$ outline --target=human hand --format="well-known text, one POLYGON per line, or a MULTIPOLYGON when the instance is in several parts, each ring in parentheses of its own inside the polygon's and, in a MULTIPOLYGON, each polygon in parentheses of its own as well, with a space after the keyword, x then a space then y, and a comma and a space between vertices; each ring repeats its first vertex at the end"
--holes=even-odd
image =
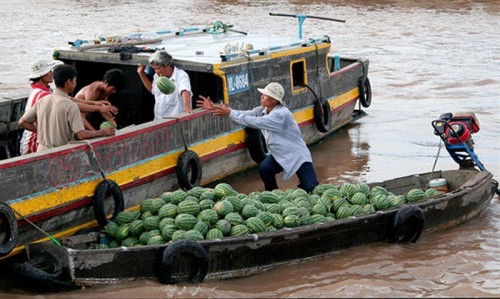
POLYGON ((197 107, 200 108, 206 109, 211 111, 215 107, 214 103, 210 100, 210 97, 205 97, 201 95, 198 97, 201 99, 197 100, 197 107))
POLYGON ((104 136, 114 136, 116 132, 116 129, 112 127, 107 127, 100 130, 100 131, 103 135, 104 136))
POLYGON ((118 109, 115 106, 111 105, 102 105, 98 107, 99 112, 104 113, 109 113, 113 115, 116 115, 118 113, 118 109))
POLYGON ((231 111, 229 107, 223 104, 219 104, 221 105, 215 105, 213 109, 210 111, 212 111, 212 115, 219 116, 229 116, 231 111))
POLYGON ((142 63, 138 63, 137 68, 137 72, 140 76, 141 75, 145 73, 145 65, 141 64, 142 63))

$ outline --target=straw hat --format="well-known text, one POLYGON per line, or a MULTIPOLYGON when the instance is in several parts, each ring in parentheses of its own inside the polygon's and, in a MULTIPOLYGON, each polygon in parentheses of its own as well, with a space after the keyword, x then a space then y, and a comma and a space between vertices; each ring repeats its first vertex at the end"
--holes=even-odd
POLYGON ((46 60, 43 59, 32 62, 30 66, 30 72, 28 76, 25 78, 30 79, 34 79, 39 78, 50 72, 56 65, 63 64, 63 62, 58 60, 46 60))
POLYGON ((263 94, 273 98, 282 104, 283 104, 282 99, 283 101, 284 94, 285 92, 283 88, 280 84, 275 82, 271 82, 263 89, 258 87, 258 91, 263 94))

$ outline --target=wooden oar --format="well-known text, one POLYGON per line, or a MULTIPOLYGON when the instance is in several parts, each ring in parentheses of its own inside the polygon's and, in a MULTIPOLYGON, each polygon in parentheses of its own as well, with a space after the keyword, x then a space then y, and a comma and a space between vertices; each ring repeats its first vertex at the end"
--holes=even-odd
POLYGON ((105 43, 95 44, 83 45, 78 48, 78 51, 83 51, 91 49, 101 48, 117 46, 134 45, 151 44, 155 43, 160 42, 164 39, 160 37, 157 38, 131 41, 115 43, 105 43))

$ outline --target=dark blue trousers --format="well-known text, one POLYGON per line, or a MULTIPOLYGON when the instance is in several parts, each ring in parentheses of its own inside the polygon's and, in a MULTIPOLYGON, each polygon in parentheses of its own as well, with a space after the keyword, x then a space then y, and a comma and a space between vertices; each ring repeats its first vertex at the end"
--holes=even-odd
MULTIPOLYGON (((283 171, 283 169, 275 159, 272 155, 267 155, 265 159, 261 163, 259 166, 259 173, 263 182, 265 186, 265 190, 271 191, 278 188, 276 177, 276 173, 277 174, 283 171)), ((297 171, 296 174, 298 177, 300 182, 298 187, 304 190, 309 193, 319 184, 317 178, 312 162, 304 162, 297 171)))

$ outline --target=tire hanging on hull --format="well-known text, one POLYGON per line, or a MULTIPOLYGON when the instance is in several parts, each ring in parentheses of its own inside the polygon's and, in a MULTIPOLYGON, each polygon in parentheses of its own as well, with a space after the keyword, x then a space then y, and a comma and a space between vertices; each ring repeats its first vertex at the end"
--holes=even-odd
POLYGON ((424 227, 424 223, 425 219, 423 211, 417 206, 413 205, 405 205, 399 209, 394 218, 390 239, 392 242, 399 243, 415 243, 419 238, 422 232, 424 227))
POLYGON ((246 138, 245 143, 251 157, 253 161, 259 164, 264 160, 268 152, 265 140, 262 133, 260 129, 256 129, 247 127, 245 129, 246 134, 246 138))
POLYGON ((93 208, 95 218, 102 229, 108 222, 107 216, 104 207, 104 202, 106 195, 110 193, 113 199, 113 213, 111 219, 114 219, 120 212, 124 210, 124 198, 119 186, 113 180, 105 179, 100 182, 96 188, 94 195, 93 208))
POLYGON ((202 174, 202 170, 201 163, 199 156, 193 151, 189 150, 185 150, 178 159, 177 163, 176 172, 179 186, 185 190, 189 190, 195 187, 200 186, 202 174))
POLYGON ((164 250, 160 267, 159 278, 160 282, 166 284, 175 284, 179 282, 184 281, 199 283, 203 281, 208 271, 208 254, 201 244, 195 241, 189 240, 180 240, 170 245, 164 250), (185 263, 193 267, 186 273, 185 273, 184 269, 177 269, 176 265, 183 263, 176 261, 181 261, 187 257, 195 258, 193 263, 185 263))
POLYGON ((8 255, 15 247, 17 243, 18 239, 18 229, 17 220, 10 206, 5 203, 1 202, 0 207, 0 257, 8 255))

